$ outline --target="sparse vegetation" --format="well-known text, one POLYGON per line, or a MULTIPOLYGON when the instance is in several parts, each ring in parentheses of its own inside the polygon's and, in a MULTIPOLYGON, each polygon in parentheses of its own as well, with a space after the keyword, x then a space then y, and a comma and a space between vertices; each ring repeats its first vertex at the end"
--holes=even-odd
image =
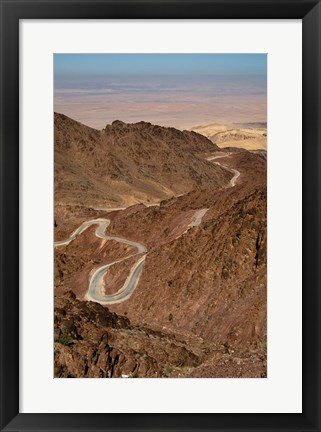
POLYGON ((260 348, 265 351, 267 350, 267 342, 265 341, 260 344, 260 348))
POLYGON ((60 343, 65 346, 67 346, 73 343, 73 339, 68 335, 62 335, 61 337, 56 340, 56 342, 60 343))
POLYGON ((171 375, 175 370, 175 368, 170 365, 166 365, 162 370, 163 375, 167 376, 167 377, 171 375))
POLYGON ((230 345, 229 341, 227 340, 225 340, 223 344, 223 346, 225 349, 225 353, 229 353, 230 345))

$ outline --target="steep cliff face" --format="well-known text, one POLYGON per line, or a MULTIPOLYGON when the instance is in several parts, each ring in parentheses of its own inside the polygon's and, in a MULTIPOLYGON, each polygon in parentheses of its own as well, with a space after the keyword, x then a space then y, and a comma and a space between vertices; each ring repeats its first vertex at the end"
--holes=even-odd
POLYGON ((55 114, 55 196, 56 204, 82 203, 89 206, 94 205, 125 206, 139 202, 159 201, 172 196, 207 186, 218 187, 224 184, 229 176, 227 172, 198 156, 199 153, 219 150, 210 140, 194 132, 180 131, 173 128, 166 128, 143 122, 135 124, 126 124, 117 120, 102 131, 92 129, 60 114, 55 114))

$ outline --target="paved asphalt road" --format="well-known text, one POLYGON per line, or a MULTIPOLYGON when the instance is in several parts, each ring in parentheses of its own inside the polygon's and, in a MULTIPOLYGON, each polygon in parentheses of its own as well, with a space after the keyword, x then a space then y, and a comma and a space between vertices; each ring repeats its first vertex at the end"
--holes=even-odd
POLYGON ((117 293, 111 295, 107 295, 103 294, 104 281, 104 277, 109 267, 116 263, 115 262, 104 266, 97 269, 91 278, 88 291, 86 295, 86 299, 97 302, 101 304, 109 304, 118 303, 125 300, 129 298, 136 287, 144 265, 146 256, 145 255, 139 259, 132 268, 130 273, 123 286, 117 293))
MULTIPOLYGON (((128 256, 108 264, 102 266, 95 270, 91 278, 86 296, 87 300, 93 301, 103 304, 109 304, 118 303, 129 298, 137 285, 144 265, 147 251, 146 247, 140 243, 119 237, 106 235, 105 231, 110 224, 110 220, 101 218, 87 221, 83 223, 72 233, 68 239, 55 242, 53 246, 58 247, 67 245, 88 228, 93 225, 98 225, 95 232, 96 236, 103 239, 112 240, 135 247, 137 250, 136 254, 128 256), (104 282, 104 277, 111 266, 126 259, 139 254, 143 254, 134 265, 131 269, 130 273, 121 289, 114 294, 110 295, 103 294, 104 282)), ((208 210, 208 208, 197 210, 193 221, 185 232, 192 227, 200 225, 203 217, 208 210)), ((234 187, 241 172, 223 165, 218 162, 213 162, 235 174, 229 183, 230 187, 234 187)), ((211 157, 206 160, 213 160, 229 156, 229 154, 211 157)), ((112 208, 108 209, 96 209, 99 210, 112 211, 123 210, 123 208, 112 208)))
MULTIPOLYGON (((88 290, 86 296, 88 300, 90 300, 105 304, 117 303, 126 299, 130 296, 136 287, 145 261, 145 255, 140 258, 132 268, 130 274, 122 288, 116 293, 109 296, 103 294, 104 281, 104 277, 110 267, 114 264, 129 258, 129 256, 100 267, 95 271, 90 281, 88 290)), ((87 221, 80 225, 71 235, 68 239, 61 241, 54 242, 55 247, 67 245, 90 226, 98 224, 98 226, 95 232, 97 237, 104 239, 117 241, 135 247, 137 250, 136 254, 146 254, 147 250, 145 246, 140 243, 119 237, 106 235, 105 232, 110 223, 110 219, 97 219, 87 221)))
MULTIPOLYGON (((218 162, 213 162, 216 164, 220 166, 225 169, 234 174, 234 175, 230 181, 229 183, 229 187, 234 187, 239 176, 240 176, 240 172, 237 170, 229 167, 218 162)), ((230 155, 230 153, 226 153, 223 155, 219 155, 206 158, 206 160, 211 161, 221 158, 229 157, 230 155)))

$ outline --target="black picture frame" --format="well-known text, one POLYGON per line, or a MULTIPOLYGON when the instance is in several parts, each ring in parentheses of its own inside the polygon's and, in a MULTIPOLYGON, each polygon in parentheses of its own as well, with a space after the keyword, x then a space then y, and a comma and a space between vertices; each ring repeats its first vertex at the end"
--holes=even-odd
POLYGON ((1 10, 1 174, 1 203, 0 220, 1 240, 0 247, 1 296, 0 300, 1 314, 1 383, 1 431, 191 431, 320 431, 321 400, 320 395, 320 349, 321 345, 320 318, 321 311, 320 296, 320 175, 321 171, 320 156, 321 151, 320 142, 321 116, 320 104, 321 74, 321 3, 313 0, 255 0, 161 1, 135 0, 131 1, 49 0, 0 0, 1 10), (94 19, 100 18, 185 19, 302 19, 303 23, 303 414, 49 414, 19 414, 19 274, 17 270, 19 261, 19 19, 94 19))

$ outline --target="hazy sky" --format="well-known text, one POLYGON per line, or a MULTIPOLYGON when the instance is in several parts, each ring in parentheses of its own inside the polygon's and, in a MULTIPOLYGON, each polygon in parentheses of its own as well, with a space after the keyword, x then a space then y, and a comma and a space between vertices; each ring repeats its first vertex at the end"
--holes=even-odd
POLYGON ((177 127, 181 129, 201 124, 232 122, 266 122, 267 82, 267 72, 266 55, 260 54, 55 54, 54 59, 55 83, 55 110, 93 127, 100 129, 117 118, 126 122, 149 121, 156 124, 177 127))

